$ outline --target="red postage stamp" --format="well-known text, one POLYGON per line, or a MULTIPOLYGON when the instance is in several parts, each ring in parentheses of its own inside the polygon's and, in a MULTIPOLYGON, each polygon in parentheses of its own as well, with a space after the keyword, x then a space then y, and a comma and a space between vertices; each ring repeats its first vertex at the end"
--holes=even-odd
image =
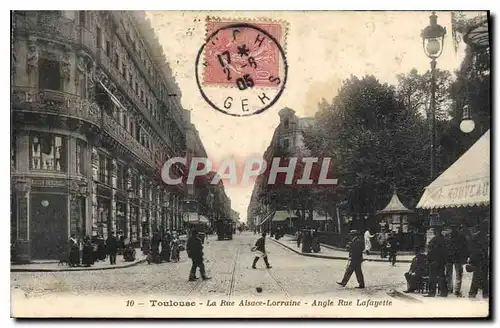
POLYGON ((261 22, 257 21, 247 22, 213 19, 207 18, 207 41, 204 52, 204 65, 203 84, 209 86, 239 86, 234 82, 249 75, 253 81, 253 87, 277 87, 273 80, 281 75, 283 69, 282 56, 285 33, 285 28, 281 22, 261 22))

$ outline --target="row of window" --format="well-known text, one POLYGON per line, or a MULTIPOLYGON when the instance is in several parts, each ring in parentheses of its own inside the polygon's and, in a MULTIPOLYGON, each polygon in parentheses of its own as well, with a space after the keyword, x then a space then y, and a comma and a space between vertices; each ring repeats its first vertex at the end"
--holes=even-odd
POLYGON ((128 83, 131 88, 135 92, 135 96, 141 101, 150 112, 155 119, 157 119, 159 115, 153 94, 147 90, 139 86, 147 86, 147 85, 144 79, 140 77, 140 72, 136 69, 130 56, 125 48, 116 37, 109 37, 110 33, 107 34, 108 39, 104 41, 104 35, 100 27, 96 27, 96 40, 98 49, 105 49, 106 56, 110 59, 122 76, 125 82, 128 83))

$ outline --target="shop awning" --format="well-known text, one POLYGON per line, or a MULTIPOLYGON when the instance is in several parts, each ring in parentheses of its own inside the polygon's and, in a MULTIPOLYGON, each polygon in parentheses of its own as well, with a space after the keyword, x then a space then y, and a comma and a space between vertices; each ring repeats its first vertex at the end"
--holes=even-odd
POLYGON ((259 225, 259 226, 267 222, 274 214, 274 212, 272 212, 268 214, 265 218, 259 225))
POLYGON ((328 219, 327 217, 316 212, 313 212, 313 221, 327 221, 328 219))
POLYGON ((458 207, 482 205, 486 205, 490 203, 490 130, 488 130, 472 147, 434 181, 427 187, 416 208, 424 209, 458 207))
POLYGON ((115 105, 120 108, 123 108, 122 104, 120 102, 112 92, 100 81, 99 82, 100 86, 107 92, 110 98, 115 105))
POLYGON ((285 211, 276 211, 274 216, 272 220, 274 222, 280 222, 285 221, 289 218, 292 219, 297 218, 297 216, 289 212, 285 211))

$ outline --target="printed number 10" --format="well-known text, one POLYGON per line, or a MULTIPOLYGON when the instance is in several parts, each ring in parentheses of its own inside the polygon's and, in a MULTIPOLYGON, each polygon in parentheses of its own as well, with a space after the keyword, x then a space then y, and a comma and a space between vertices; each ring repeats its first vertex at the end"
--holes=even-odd
POLYGON ((134 301, 132 300, 127 300, 126 302, 126 306, 129 307, 133 307, 134 305, 134 301))

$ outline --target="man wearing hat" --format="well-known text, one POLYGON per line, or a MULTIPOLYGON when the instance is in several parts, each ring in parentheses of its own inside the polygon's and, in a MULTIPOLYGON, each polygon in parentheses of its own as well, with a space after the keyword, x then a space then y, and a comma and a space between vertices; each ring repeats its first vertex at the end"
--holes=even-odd
POLYGON ((203 261, 203 246, 201 240, 198 236, 198 231, 193 229, 189 238, 187 242, 186 249, 188 256, 192 261, 192 265, 189 276, 189 281, 197 281, 196 275, 196 271, 199 267, 201 278, 204 280, 212 279, 206 275, 205 268, 203 261))
POLYGON ((341 282, 336 283, 344 287, 345 287, 354 271, 355 275, 359 285, 355 288, 365 288, 364 278, 361 266, 363 259, 363 252, 364 248, 363 241, 360 235, 360 232, 356 230, 352 230, 348 233, 352 238, 351 242, 348 243, 347 247, 349 251, 349 256, 345 273, 343 278, 341 282))
POLYGON ((448 292, 450 293, 454 292, 455 296, 460 297, 461 295, 461 289, 463 273, 463 265, 465 264, 468 257, 468 243, 465 236, 459 232, 455 223, 450 225, 451 232, 445 237, 446 244, 447 258, 445 270, 448 292), (455 270, 455 283, 453 286, 453 273, 455 270))
POLYGON ((440 295, 438 296, 447 297, 448 291, 445 275, 445 268, 447 255, 446 250, 445 240, 442 234, 442 226, 436 226, 433 228, 435 235, 429 242, 428 247, 429 277, 429 293, 423 297, 436 297, 436 288, 439 284, 440 295))

